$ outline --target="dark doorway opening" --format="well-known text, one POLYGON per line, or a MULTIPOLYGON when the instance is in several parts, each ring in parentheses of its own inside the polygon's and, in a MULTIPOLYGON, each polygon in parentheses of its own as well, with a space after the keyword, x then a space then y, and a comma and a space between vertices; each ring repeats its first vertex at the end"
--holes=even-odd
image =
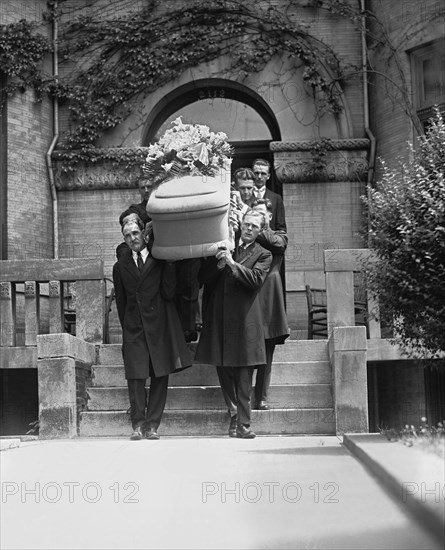
POLYGON ((422 417, 426 417, 428 425, 435 427, 445 418, 445 371, 439 360, 436 365, 433 361, 424 363, 417 361, 401 360, 397 361, 368 362, 368 399, 370 432, 377 432, 381 429, 388 429, 401 430, 406 425, 420 427, 422 417))
POLYGON ((274 162, 273 155, 269 148, 270 141, 249 141, 247 142, 231 142, 231 144, 234 148, 234 156, 232 162, 231 169, 232 175, 239 167, 247 167, 251 168, 254 160, 260 158, 267 160, 271 165, 271 176, 267 183, 267 187, 272 191, 282 196, 282 185, 276 177, 274 170, 274 162))
MULTIPOLYGON (((17 369, 0 369, 0 394, 1 398, 0 413, 0 436, 25 435, 33 428, 32 424, 38 420, 39 409, 38 400, 38 381, 37 377, 38 373, 36 368, 17 369)), ((32 432, 32 435, 38 435, 38 430, 32 432)))

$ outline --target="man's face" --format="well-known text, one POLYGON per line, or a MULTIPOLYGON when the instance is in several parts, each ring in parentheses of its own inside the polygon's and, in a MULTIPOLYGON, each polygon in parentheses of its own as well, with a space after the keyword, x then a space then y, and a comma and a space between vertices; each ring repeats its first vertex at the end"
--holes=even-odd
POLYGON ((254 165, 253 170, 255 177, 255 185, 259 188, 260 188, 266 185, 266 183, 269 178, 269 169, 267 166, 259 165, 254 165))
POLYGON ((249 204, 253 197, 254 181, 252 180, 239 180, 238 184, 237 185, 237 189, 239 190, 242 201, 246 204, 249 204))
POLYGON ((143 238, 142 232, 136 222, 131 222, 131 221, 124 225, 122 232, 125 241, 132 251, 138 252, 145 248, 145 242, 143 238))
POLYGON ((253 216, 248 214, 244 216, 241 226, 241 237, 243 241, 247 244, 249 244, 255 240, 261 231, 261 218, 258 216, 253 216))
POLYGON ((268 211, 265 204, 258 204, 253 207, 253 210, 257 211, 264 215, 265 221, 267 226, 269 226, 272 217, 272 213, 268 211))
POLYGON ((142 201, 148 201, 149 198, 153 188, 150 182, 146 180, 143 180, 139 182, 139 190, 142 201))

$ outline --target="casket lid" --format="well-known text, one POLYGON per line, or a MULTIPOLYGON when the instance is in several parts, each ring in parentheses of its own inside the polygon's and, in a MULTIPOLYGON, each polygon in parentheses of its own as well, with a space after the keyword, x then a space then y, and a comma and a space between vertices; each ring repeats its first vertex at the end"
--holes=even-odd
POLYGON ((147 205, 147 211, 149 215, 160 213, 185 212, 208 210, 228 206, 230 199, 230 182, 228 177, 224 174, 223 176, 212 177, 200 176, 186 176, 169 180, 161 183, 157 188, 153 190, 147 205))

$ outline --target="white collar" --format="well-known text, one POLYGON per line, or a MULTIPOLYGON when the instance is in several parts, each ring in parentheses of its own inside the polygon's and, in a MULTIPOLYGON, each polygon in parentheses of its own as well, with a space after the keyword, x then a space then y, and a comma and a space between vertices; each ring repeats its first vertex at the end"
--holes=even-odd
MULTIPOLYGON (((144 264, 149 254, 147 247, 144 248, 144 249, 140 251, 142 259, 143 259, 144 262, 144 264)), ((137 252, 133 251, 132 252, 133 258, 136 263, 137 263, 137 252)))

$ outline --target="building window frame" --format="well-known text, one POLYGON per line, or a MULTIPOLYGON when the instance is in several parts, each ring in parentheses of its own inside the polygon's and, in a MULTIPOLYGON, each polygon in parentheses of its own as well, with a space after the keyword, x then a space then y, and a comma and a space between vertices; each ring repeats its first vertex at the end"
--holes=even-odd
POLYGON ((434 107, 438 106, 441 111, 445 113, 445 39, 440 39, 428 43, 414 49, 409 52, 411 63, 412 85, 414 103, 418 117, 424 129, 428 126, 428 120, 434 116, 434 107), (428 97, 426 90, 427 79, 429 75, 434 75, 436 89, 433 93, 433 97, 428 97), (426 75, 426 63, 429 63, 432 68, 426 75))

